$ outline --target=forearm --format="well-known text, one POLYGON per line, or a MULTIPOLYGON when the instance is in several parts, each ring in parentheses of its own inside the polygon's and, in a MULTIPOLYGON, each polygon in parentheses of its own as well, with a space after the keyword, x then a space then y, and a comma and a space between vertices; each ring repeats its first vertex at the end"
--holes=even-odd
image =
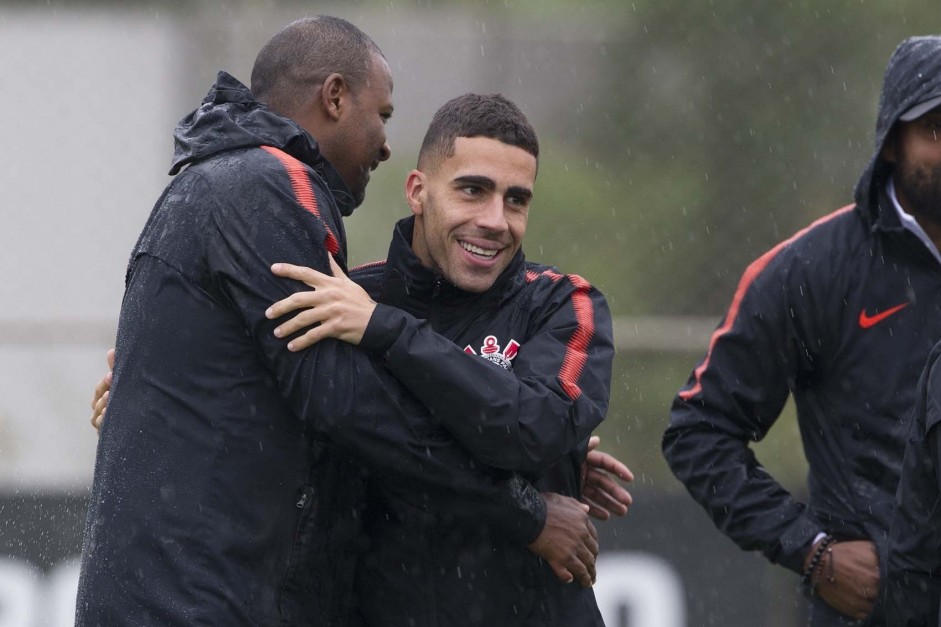
POLYGON ((673 472, 698 503, 702 505, 718 529, 744 550, 759 550, 772 562, 779 563, 798 573, 802 572, 804 558, 814 537, 820 530, 819 526, 809 515, 804 504, 794 499, 758 462, 746 442, 712 430, 705 425, 700 428, 671 424, 664 435, 663 452, 673 472))
POLYGON ((602 329, 589 345, 577 391, 573 391, 564 378, 559 376, 566 349, 548 331, 525 342, 511 372, 476 356, 466 354, 459 346, 434 332, 428 323, 395 309, 380 306, 366 336, 374 339, 371 348, 379 349, 388 368, 475 457, 487 465, 524 472, 542 472, 583 441, 602 420, 606 412, 613 350, 610 346, 610 336, 602 329), (539 356, 543 361, 536 366, 528 356, 539 356))

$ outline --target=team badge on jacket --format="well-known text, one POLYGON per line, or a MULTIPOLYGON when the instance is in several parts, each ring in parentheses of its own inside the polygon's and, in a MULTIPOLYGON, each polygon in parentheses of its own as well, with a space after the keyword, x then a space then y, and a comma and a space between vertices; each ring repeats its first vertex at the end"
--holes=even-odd
MULTIPOLYGON (((484 343, 480 348, 480 356, 502 367, 507 370, 511 370, 511 362, 517 354, 520 346, 519 343, 511 339, 507 345, 505 350, 501 351, 501 346, 495 336, 489 335, 484 339, 484 343)), ((476 355, 477 354, 471 346, 467 345, 464 350, 465 353, 476 355)))

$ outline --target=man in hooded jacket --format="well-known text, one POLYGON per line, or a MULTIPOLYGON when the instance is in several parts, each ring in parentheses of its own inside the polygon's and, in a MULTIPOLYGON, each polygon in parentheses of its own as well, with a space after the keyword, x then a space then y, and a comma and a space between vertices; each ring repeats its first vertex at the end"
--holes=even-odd
POLYGON ((885 562, 886 541, 917 382, 932 346, 941 339, 941 221, 936 208, 918 201, 923 183, 917 155, 897 149, 900 128, 917 120, 937 103, 941 92, 941 36, 907 38, 894 51, 886 70, 878 112, 875 151, 855 188, 855 202, 824 217, 768 251, 746 269, 726 315, 711 338, 708 351, 674 401, 662 448, 671 468, 720 529, 745 550, 761 550, 768 559, 800 574, 811 599, 811 625, 850 625, 871 615, 879 586, 879 564, 885 562), (795 499, 761 466, 748 445, 766 436, 791 393, 794 397, 808 468, 808 502, 795 499))
MULTIPOLYGON (((383 125, 391 114, 391 72, 376 45, 352 24, 335 18, 320 17, 297 21, 275 36, 258 55, 252 78, 255 94, 223 71, 200 107, 179 124, 172 173, 179 173, 160 197, 131 256, 119 324, 109 420, 102 427, 87 521, 76 611, 76 625, 242 625, 347 624, 351 575, 340 556, 349 549, 349 516, 356 498, 345 482, 345 461, 353 457, 378 475, 397 476, 418 495, 435 495, 435 505, 479 521, 510 541, 538 544, 546 532, 560 533, 572 543, 552 549, 579 580, 590 582, 598 543, 583 510, 573 499, 550 500, 517 475, 480 466, 455 440, 429 442, 422 427, 431 421, 428 410, 406 391, 373 355, 333 340, 300 354, 284 351, 264 313, 271 303, 291 293, 298 284, 271 275, 270 264, 282 260, 329 271, 331 256, 345 266, 345 238, 341 219, 362 201, 370 170, 389 157, 383 125), (548 525, 546 518, 560 515, 571 523, 548 525)), ((588 438, 587 432, 571 434, 576 443, 588 438)))

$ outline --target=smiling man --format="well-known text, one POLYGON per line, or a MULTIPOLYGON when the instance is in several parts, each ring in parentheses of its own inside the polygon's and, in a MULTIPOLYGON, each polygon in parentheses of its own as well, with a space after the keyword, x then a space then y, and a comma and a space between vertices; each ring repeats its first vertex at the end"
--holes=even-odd
POLYGON ((351 464, 400 481, 414 502, 434 497, 437 508, 464 514, 510 543, 531 547, 588 586, 593 579, 597 539, 583 506, 568 497, 543 497, 517 474, 480 467, 455 440, 425 438, 438 424, 371 354, 334 340, 300 354, 285 351, 264 312, 297 285, 269 273, 275 261, 290 261, 328 270, 335 256, 344 265, 346 250, 342 219, 362 201, 371 170, 390 156, 383 125, 392 112, 392 76, 383 54, 369 37, 345 20, 323 16, 295 21, 272 38, 257 56, 250 90, 222 71, 201 106, 178 124, 172 172, 177 174, 157 202, 131 255, 119 323, 109 419, 102 425, 85 535, 75 625, 349 625, 351 503, 358 495, 343 473, 351 464))
MULTIPOLYGON (((502 96, 466 94, 447 103, 435 114, 421 148, 417 168, 409 173, 404 189, 413 216, 397 224, 386 262, 355 269, 350 278, 327 276, 308 268, 277 263, 275 273, 304 281, 316 289, 297 293, 273 305, 266 314, 274 319, 301 308, 302 312, 278 326, 275 333, 283 338, 304 331, 288 343, 291 351, 301 351, 328 338, 339 338, 374 353, 441 424, 427 433, 432 441, 460 440, 481 464, 521 472, 542 490, 580 497, 588 434, 603 418, 607 407, 613 352, 610 316, 603 295, 583 279, 525 259, 521 247, 526 230, 539 153, 535 132, 517 107, 502 96)), ((454 512, 415 499, 396 477, 375 475, 369 478, 369 504, 365 515, 368 544, 357 574, 356 597, 366 624, 375 627, 420 625, 459 626, 476 625, 603 626, 591 589, 560 583, 548 565, 504 535, 455 517, 454 512)))

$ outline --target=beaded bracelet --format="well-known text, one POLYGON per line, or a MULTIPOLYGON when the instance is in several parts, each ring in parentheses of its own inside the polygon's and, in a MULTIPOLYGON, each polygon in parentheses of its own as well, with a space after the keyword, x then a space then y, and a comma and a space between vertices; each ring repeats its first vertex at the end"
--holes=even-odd
POLYGON ((834 542, 834 537, 828 534, 820 542, 816 548, 810 562, 805 569, 800 580, 802 584, 809 587, 811 594, 815 594, 817 586, 814 580, 814 575, 821 563, 823 556, 830 544, 834 542))

